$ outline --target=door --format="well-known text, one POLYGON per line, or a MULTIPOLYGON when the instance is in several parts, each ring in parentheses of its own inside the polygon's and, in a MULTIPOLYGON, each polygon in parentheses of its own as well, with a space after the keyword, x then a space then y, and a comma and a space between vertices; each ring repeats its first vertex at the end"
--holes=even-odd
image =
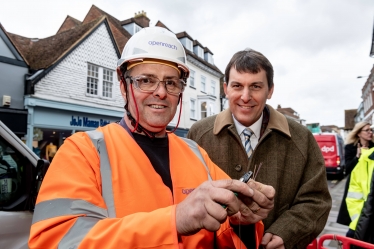
POLYGON ((33 197, 31 193, 34 189, 33 185, 34 183, 33 178, 36 172, 36 165, 38 161, 38 157, 12 132, 0 121, 0 225, 0 248, 6 248, 19 249, 28 248, 27 244, 29 235, 32 218, 32 211, 35 200, 35 194, 33 197))

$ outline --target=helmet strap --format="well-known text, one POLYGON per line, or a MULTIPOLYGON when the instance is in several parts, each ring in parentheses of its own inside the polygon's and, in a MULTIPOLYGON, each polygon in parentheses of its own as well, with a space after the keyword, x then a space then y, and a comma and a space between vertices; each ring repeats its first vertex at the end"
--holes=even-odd
MULTIPOLYGON (((132 126, 134 127, 131 131, 132 133, 136 131, 140 133, 142 133, 142 132, 151 139, 154 139, 158 133, 162 132, 162 130, 158 132, 153 132, 148 130, 141 125, 140 126, 139 119, 139 113, 133 90, 132 84, 131 82, 130 86, 132 97, 134 101, 136 112, 136 119, 133 117, 129 110, 128 106, 129 98, 127 98, 127 101, 124 107, 126 111, 127 117, 128 117, 130 121, 132 126)), ((175 126, 173 130, 169 131, 165 131, 168 133, 173 133, 178 127, 179 126, 182 109, 182 97, 183 93, 180 93, 178 101, 178 105, 180 102, 180 108, 179 112, 177 125, 175 126)), ((126 94, 128 93, 127 84, 123 74, 122 73, 121 78, 125 88, 126 94)))
MULTIPOLYGON (((154 139, 155 137, 159 132, 152 132, 148 130, 141 126, 137 120, 135 120, 135 119, 128 110, 127 102, 125 106, 127 117, 128 117, 130 121, 132 126, 135 127, 136 127, 136 131, 140 133, 142 133, 142 132, 151 139, 154 139)), ((134 129, 130 131, 133 132, 135 132, 135 128, 134 129)))
POLYGON ((181 114, 182 110, 182 97, 183 93, 180 93, 180 94, 179 98, 178 103, 180 103, 180 105, 178 119, 177 123, 173 130, 169 131, 166 132, 168 133, 174 133, 177 128, 178 128, 180 121, 181 114))
POLYGON ((128 105, 129 100, 127 97, 127 102, 125 105, 126 114, 130 121, 132 126, 134 127, 131 131, 132 133, 136 131, 140 133, 142 133, 142 132, 151 139, 154 139, 158 133, 162 132, 162 130, 158 132, 152 132, 140 125, 139 120, 139 113, 137 103, 136 103, 132 85, 131 83, 130 89, 132 96, 133 101, 134 99, 134 103, 136 111, 136 119, 132 116, 129 110, 128 105))

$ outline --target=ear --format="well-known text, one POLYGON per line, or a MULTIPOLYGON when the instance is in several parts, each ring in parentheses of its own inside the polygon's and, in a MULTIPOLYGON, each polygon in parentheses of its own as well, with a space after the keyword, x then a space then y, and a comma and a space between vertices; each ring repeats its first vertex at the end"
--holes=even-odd
POLYGON ((224 82, 223 85, 224 92, 226 96, 227 99, 227 88, 228 86, 226 82, 224 82))
POLYGON ((127 101, 127 97, 126 88, 125 86, 126 82, 123 82, 121 79, 120 84, 120 86, 121 94, 123 98, 125 101, 126 103, 127 101))
POLYGON ((271 99, 274 89, 274 83, 272 87, 269 91, 268 94, 267 99, 271 99))

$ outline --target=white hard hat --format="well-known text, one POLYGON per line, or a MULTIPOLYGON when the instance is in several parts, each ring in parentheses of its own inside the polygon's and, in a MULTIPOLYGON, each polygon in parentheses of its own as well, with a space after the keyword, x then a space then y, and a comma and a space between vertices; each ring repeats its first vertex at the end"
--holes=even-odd
POLYGON ((126 66, 128 62, 139 62, 146 58, 161 60, 175 63, 179 70, 183 79, 187 79, 189 75, 189 69, 186 64, 186 55, 183 46, 174 34, 166 29, 161 27, 147 27, 142 29, 131 37, 128 41, 117 64, 118 68, 125 64, 126 66))

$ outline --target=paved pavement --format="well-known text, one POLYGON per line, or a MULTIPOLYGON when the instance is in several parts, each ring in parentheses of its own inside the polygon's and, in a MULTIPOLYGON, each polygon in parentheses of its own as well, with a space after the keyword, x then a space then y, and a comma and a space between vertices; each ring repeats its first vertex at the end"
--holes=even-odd
MULTIPOLYGON (((324 234, 333 234, 345 236, 347 231, 348 231, 348 226, 343 225, 336 223, 336 221, 343 195, 346 181, 346 177, 344 179, 338 182, 334 181, 329 186, 330 193, 332 197, 332 207, 325 227, 320 236, 324 234)), ((340 248, 337 242, 332 240, 331 241, 327 241, 324 243, 324 247, 333 249, 334 248, 340 248)))

